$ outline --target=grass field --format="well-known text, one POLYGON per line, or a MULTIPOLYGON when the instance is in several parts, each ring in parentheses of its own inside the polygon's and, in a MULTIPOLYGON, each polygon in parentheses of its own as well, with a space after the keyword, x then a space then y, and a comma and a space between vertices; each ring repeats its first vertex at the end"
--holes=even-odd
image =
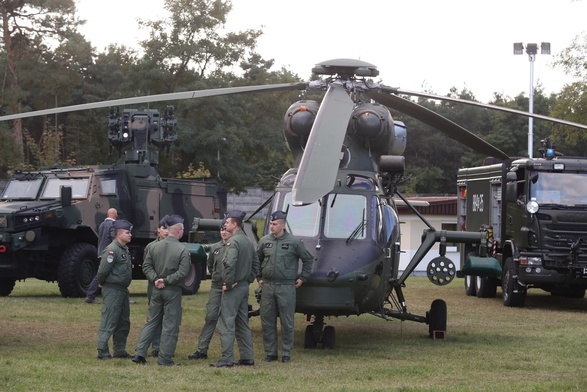
MULTIPOLYGON (((208 364, 220 358, 220 344, 216 335, 212 341, 208 361, 189 361, 186 356, 195 350, 198 334, 203 324, 209 283, 204 282, 199 294, 183 298, 184 316, 175 358, 183 366, 159 367, 151 357, 146 366, 137 366, 129 360, 117 359, 105 362, 96 360, 96 337, 100 316, 100 305, 87 305, 82 299, 65 299, 60 296, 57 285, 32 279, 17 284, 11 296, 0 299, 0 391, 137 391, 154 390, 181 391, 204 390, 257 390, 382 391, 386 390, 409 391, 429 390, 463 391, 544 391, 587 390, 587 344, 584 339, 587 332, 587 300, 555 298, 538 290, 530 290, 526 307, 521 309, 502 307, 500 289, 496 299, 481 299, 465 296, 462 278, 444 287, 433 286, 426 278, 414 277, 407 280, 406 296, 411 313, 424 315, 435 298, 443 298, 448 304, 448 328, 446 340, 428 340, 428 325, 413 322, 387 321, 368 315, 326 319, 328 324, 336 327, 336 349, 303 349, 305 317, 298 314, 296 321, 296 341, 291 363, 263 363, 260 319, 254 318, 251 322, 255 343, 255 367, 210 368, 208 364)), ((132 353, 146 316, 146 281, 135 281, 131 286, 131 298, 139 302, 131 306, 131 331, 127 349, 132 353)))

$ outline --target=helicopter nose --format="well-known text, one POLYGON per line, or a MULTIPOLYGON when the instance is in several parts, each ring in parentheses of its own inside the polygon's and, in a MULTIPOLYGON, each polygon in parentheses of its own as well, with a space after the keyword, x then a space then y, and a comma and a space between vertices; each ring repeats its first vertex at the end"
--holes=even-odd
POLYGON ((332 269, 328 272, 327 276, 327 280, 330 282, 332 282, 337 279, 338 275, 339 275, 339 271, 337 270, 332 269))

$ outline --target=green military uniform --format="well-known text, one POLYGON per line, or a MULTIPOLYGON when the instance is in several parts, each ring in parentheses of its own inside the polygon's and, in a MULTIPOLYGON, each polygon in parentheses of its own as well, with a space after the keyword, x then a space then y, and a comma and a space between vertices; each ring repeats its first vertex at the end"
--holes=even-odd
POLYGON ((220 265, 225 254, 226 247, 223 240, 212 245, 210 249, 207 264, 208 269, 211 273, 211 286, 208 301, 206 305, 206 310, 205 323, 200 334, 198 343, 197 352, 206 355, 215 329, 219 318, 222 295, 222 286, 223 282, 218 265, 220 265))
POLYGON ((130 328, 130 313, 128 288, 132 279, 132 271, 131 258, 128 247, 119 243, 116 239, 103 251, 97 274, 98 282, 102 287, 103 302, 102 307, 102 316, 98 334, 97 349, 99 358, 109 357, 108 339, 113 336, 113 349, 115 357, 127 356, 126 343, 130 328))
POLYGON ((282 357, 290 357, 293 348, 294 332, 294 321, 296 298, 296 290, 295 283, 298 278, 305 283, 312 270, 313 257, 300 240, 290 233, 285 232, 279 237, 275 237, 272 233, 262 237, 258 244, 257 251, 261 265, 259 278, 263 280, 262 291, 260 303, 260 313, 262 324, 264 346, 267 356, 277 357, 277 316, 279 315, 281 326, 282 357), (299 259, 303 260, 301 272, 298 275, 299 259))
POLYGON ((141 331, 134 357, 146 357, 147 349, 154 338, 161 324, 161 339, 158 358, 158 364, 162 365, 173 364, 172 357, 176 348, 182 315, 181 300, 182 291, 181 286, 189 272, 190 266, 190 259, 189 254, 184 245, 180 243, 178 239, 170 235, 166 238, 153 244, 147 253, 143 266, 143 270, 149 282, 153 282, 162 277, 166 286, 162 289, 154 288, 148 312, 147 321, 141 331))
MULTIPOLYGON (((158 352, 160 344, 161 330, 161 324, 158 330, 155 331, 154 336, 152 342, 152 348, 154 352, 158 352)), ((153 282, 149 280, 148 282, 147 293, 148 303, 150 306, 153 290, 154 290, 154 286, 153 282)), ((157 238, 149 244, 147 244, 144 250, 143 260, 145 260, 147 253, 154 244, 161 240, 157 238)))
POLYGON ((221 263, 217 267, 222 278, 222 283, 226 285, 227 290, 222 294, 219 329, 219 333, 221 341, 222 355, 219 364, 227 364, 231 366, 234 362, 234 350, 233 346, 235 338, 238 344, 241 361, 253 361, 253 343, 252 334, 248 322, 248 304, 249 284, 253 282, 259 270, 259 261, 254 246, 241 229, 237 230, 227 243, 224 257, 221 263))

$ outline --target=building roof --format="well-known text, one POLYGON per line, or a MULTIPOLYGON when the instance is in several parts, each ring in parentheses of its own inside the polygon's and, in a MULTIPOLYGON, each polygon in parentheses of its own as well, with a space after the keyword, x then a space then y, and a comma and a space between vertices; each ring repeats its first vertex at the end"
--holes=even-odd
MULTIPOLYGON (((419 196, 417 197, 409 197, 408 202, 413 202, 417 205, 415 207, 420 214, 427 215, 450 215, 457 216, 457 196, 419 196)), ((398 212, 401 214, 415 214, 407 205, 398 205, 398 212)))

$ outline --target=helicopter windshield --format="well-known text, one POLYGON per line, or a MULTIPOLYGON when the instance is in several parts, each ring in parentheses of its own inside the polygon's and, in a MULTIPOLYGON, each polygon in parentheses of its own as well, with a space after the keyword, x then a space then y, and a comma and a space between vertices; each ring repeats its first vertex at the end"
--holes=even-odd
POLYGON ((32 180, 18 180, 14 179, 9 182, 4 191, 2 195, 2 199, 23 200, 32 200, 36 199, 43 180, 44 178, 40 177, 32 180))
POLYGON ((320 210, 320 206, 318 202, 303 206, 292 206, 291 201, 291 193, 286 193, 284 201, 284 210, 288 210, 287 219, 287 227, 291 232, 293 234, 297 236, 308 237, 314 237, 318 235, 319 231, 320 210))
POLYGON ((58 199, 60 196, 60 188, 63 186, 72 187, 72 198, 87 198, 89 178, 50 178, 47 182, 40 199, 58 199))
POLYGON ((583 173, 560 173, 541 172, 535 173, 536 181, 531 183, 530 198, 535 201, 540 205, 544 205, 553 204, 563 206, 587 206, 587 174, 583 173))
POLYGON ((331 238, 348 238, 352 236, 353 239, 362 239, 366 238, 366 230, 364 230, 364 226, 366 218, 365 213, 367 210, 367 200, 365 196, 361 195, 337 194, 329 194, 326 209, 324 232, 325 236, 331 238))

